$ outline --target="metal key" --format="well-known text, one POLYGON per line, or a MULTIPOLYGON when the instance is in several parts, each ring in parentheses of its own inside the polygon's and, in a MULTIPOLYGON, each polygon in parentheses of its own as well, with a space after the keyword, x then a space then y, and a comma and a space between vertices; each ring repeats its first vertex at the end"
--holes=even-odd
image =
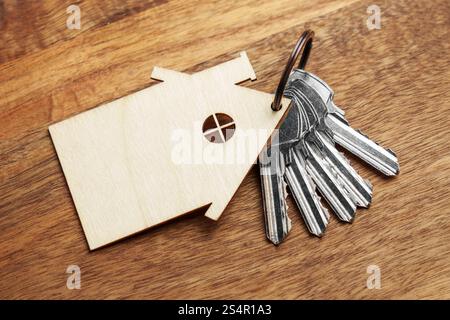
POLYGON ((387 176, 397 175, 399 171, 399 167, 398 160, 394 152, 390 149, 385 149, 370 139, 361 132, 350 127, 347 121, 334 115, 330 115, 325 120, 326 125, 333 133, 333 137, 334 141, 387 176))
POLYGON ((399 170, 398 160, 394 152, 389 149, 385 149, 374 142, 361 132, 350 127, 344 116, 344 112, 333 103, 334 91, 322 80, 316 76, 303 70, 297 69, 291 74, 289 81, 288 87, 293 85, 293 83, 297 83, 296 87, 301 87, 300 91, 310 99, 317 108, 318 112, 323 112, 324 104, 327 111, 327 116, 323 117, 324 121, 320 124, 325 126, 331 133, 334 141, 352 153, 384 174, 390 176, 398 174, 399 170), (319 99, 322 100, 322 104, 317 103, 319 99), (306 89, 308 86, 311 90, 306 89))
POLYGON ((322 205, 319 198, 316 193, 316 186, 308 174, 305 166, 306 162, 303 153, 296 151, 295 148, 289 150, 289 157, 291 157, 291 162, 286 168, 286 180, 305 223, 309 231, 316 236, 323 236, 329 221, 329 213, 322 205))
POLYGON ((367 208, 370 204, 372 200, 372 186, 369 181, 362 178, 350 164, 347 158, 335 148, 334 141, 324 132, 316 131, 315 137, 320 141, 322 154, 324 155, 325 161, 334 166, 336 172, 340 179, 342 185, 350 194, 353 200, 358 206, 367 208))
POLYGON ((286 183, 284 179, 285 169, 285 158, 282 152, 290 148, 290 146, 298 141, 303 130, 302 123, 299 114, 299 110, 295 108, 291 108, 277 133, 273 137, 272 144, 266 147, 260 155, 258 159, 260 171, 266 231, 267 238, 274 244, 278 244, 284 240, 291 228, 291 221, 287 214, 287 207, 286 200, 287 194, 286 187, 286 183))
POLYGON ((275 244, 278 244, 285 238, 291 227, 291 222, 287 215, 286 195, 286 182, 303 217, 307 227, 313 234, 320 236, 325 231, 329 218, 328 212, 322 206, 319 199, 316 194, 314 184, 306 172, 305 163, 301 155, 291 153, 292 149, 302 138, 307 131, 304 126, 305 121, 301 113, 301 109, 294 106, 288 111, 287 116, 280 128, 277 135, 271 145, 267 147, 259 157, 259 163, 261 179, 267 238, 275 244))
POLYGON ((262 154, 259 159, 260 174, 261 180, 263 204, 265 216, 265 224, 266 236, 272 243, 277 244, 281 243, 287 235, 291 228, 291 221, 287 214, 287 209, 286 199, 287 195, 286 186, 284 179, 285 168, 284 163, 278 148, 272 148, 268 147, 262 154), (270 152, 270 156, 266 155, 270 152))
POLYGON ((307 171, 318 187, 321 193, 332 208, 340 220, 347 222, 352 222, 354 219, 356 211, 356 204, 347 190, 345 189, 333 164, 329 163, 316 145, 314 141, 307 141, 306 145, 308 149, 309 155, 307 159, 307 171))
POLYGON ((319 120, 310 136, 320 147, 326 162, 333 166, 333 170, 340 177, 341 187, 350 193, 351 197, 358 206, 368 207, 372 198, 372 187, 370 183, 362 178, 351 166, 345 156, 336 149, 332 137, 332 133, 323 123, 324 119, 328 114, 327 110, 331 110, 336 114, 343 118, 343 111, 333 107, 329 108, 324 104, 323 99, 319 98, 311 88, 302 81, 293 80, 286 91, 289 97, 302 108, 312 108, 316 110, 319 120))
POLYGON ((381 147, 359 131, 350 127, 345 117, 344 111, 335 105, 333 101, 334 92, 323 80, 303 70, 308 59, 314 35, 313 31, 307 30, 300 37, 292 51, 278 85, 271 107, 274 111, 280 110, 283 94, 291 99, 291 108, 284 123, 280 127, 278 139, 265 149, 270 155, 260 156, 260 164, 267 237, 276 244, 280 243, 286 236, 291 226, 291 222, 287 216, 286 195, 286 182, 310 232, 316 235, 323 235, 329 220, 328 212, 322 206, 319 198, 316 194, 316 185, 340 220, 350 222, 354 219, 357 206, 368 207, 372 199, 372 186, 355 171, 343 154, 336 149, 336 143, 348 150, 381 172, 387 175, 396 175, 399 170, 398 160, 394 153, 381 147), (291 71, 298 57, 299 58, 298 70, 291 71))
POLYGON ((358 131, 351 128, 345 118, 344 112, 333 103, 333 91, 319 78, 302 70, 296 70, 291 74, 285 94, 292 102, 292 107, 279 130, 278 141, 269 146, 260 158, 261 183, 262 183, 267 238, 275 244, 279 244, 287 235, 291 227, 291 220, 287 217, 286 193, 286 182, 289 187, 307 227, 311 233, 320 236, 325 232, 329 219, 329 215, 316 193, 316 185, 341 221, 351 222, 355 217, 356 206, 368 207, 372 198, 372 186, 353 169, 344 155, 335 148, 335 141, 385 174, 390 175, 398 173, 398 162, 393 152, 382 148, 358 131))
MULTIPOLYGON (((331 161, 327 153, 322 153, 321 149, 323 148, 322 143, 316 136, 317 128, 322 118, 326 116, 326 107, 319 98, 319 104, 314 104, 309 101, 307 90, 311 90, 308 86, 299 81, 294 81, 287 89, 285 93, 292 101, 292 103, 301 109, 306 110, 305 114, 315 114, 309 118, 314 123, 304 140, 300 142, 296 148, 301 150, 306 156, 306 165, 307 171, 319 189, 321 193, 337 215, 341 221, 352 222, 356 212, 356 197, 351 194, 352 189, 348 189, 345 185, 340 176, 345 174, 349 175, 346 171, 338 172, 342 170, 335 162, 331 161)), ((357 172, 351 171, 350 175, 354 175, 357 172)), ((367 186, 363 181, 364 187, 367 186)))

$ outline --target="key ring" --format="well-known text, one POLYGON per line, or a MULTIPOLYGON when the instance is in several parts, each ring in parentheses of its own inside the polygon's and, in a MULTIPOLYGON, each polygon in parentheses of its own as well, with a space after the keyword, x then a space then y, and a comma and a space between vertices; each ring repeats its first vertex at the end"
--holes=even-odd
POLYGON ((304 69, 308 60, 311 49, 314 36, 314 31, 308 30, 301 35, 294 48, 289 58, 275 93, 274 99, 271 105, 272 110, 278 111, 282 108, 281 101, 286 85, 291 72, 294 66, 295 62, 300 55, 300 60, 298 66, 299 69, 304 69))

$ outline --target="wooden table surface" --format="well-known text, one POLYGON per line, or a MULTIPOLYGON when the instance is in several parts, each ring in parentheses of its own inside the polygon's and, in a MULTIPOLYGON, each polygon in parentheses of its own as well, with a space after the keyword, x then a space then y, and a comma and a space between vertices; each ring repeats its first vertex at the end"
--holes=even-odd
POLYGON ((68 0, 20 1, 0 0, 0 298, 279 298, 283 299, 426 298, 450 298, 450 147, 450 4, 449 0, 417 1, 372 0, 216 1, 149 0, 76 1, 81 10, 81 30, 69 30, 66 26, 68 0), (314 29, 316 37, 308 69, 327 81, 335 90, 337 103, 345 110, 352 125, 363 130, 372 138, 396 151, 401 165, 400 176, 390 179, 384 178, 351 156, 352 162, 362 176, 374 184, 374 199, 370 208, 358 211, 356 221, 350 225, 341 223, 333 216, 326 235, 320 239, 309 236, 294 204, 289 200, 293 228, 287 240, 277 248, 265 240, 258 171, 255 166, 245 179, 220 220, 216 223, 198 213, 149 230, 110 246, 90 253, 47 129, 50 124, 154 84, 149 78, 153 65, 189 72, 197 71, 237 56, 239 51, 246 50, 259 79, 245 86, 273 93, 290 50, 304 28, 314 29), (381 30, 367 30, 367 6, 377 3, 381 10, 381 30), (66 267, 77 264, 81 270, 81 290, 68 290, 66 267), (366 284, 369 265, 378 265, 381 271, 381 289, 367 289, 366 284))

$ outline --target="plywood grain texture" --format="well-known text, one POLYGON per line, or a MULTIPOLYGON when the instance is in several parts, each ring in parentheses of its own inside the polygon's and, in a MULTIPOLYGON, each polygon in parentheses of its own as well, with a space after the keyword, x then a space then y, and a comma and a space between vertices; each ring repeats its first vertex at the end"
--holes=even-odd
POLYGON ((367 30, 367 8, 374 1, 193 1, 186 5, 184 1, 78 1, 82 11, 82 30, 66 30, 66 1, 51 0, 35 2, 0 1, 0 242, 0 298, 314 298, 450 298, 450 200, 447 194, 450 186, 449 120, 450 116, 450 4, 447 0, 419 1, 379 1, 382 17, 380 30, 367 30), (323 239, 309 237, 292 201, 289 208, 294 227, 287 239, 279 248, 269 244, 265 238, 257 167, 252 168, 218 223, 205 218, 201 212, 166 224, 97 251, 89 251, 47 128, 52 123, 154 84, 149 77, 153 65, 189 72, 199 71, 234 57, 245 49, 260 80, 247 86, 266 92, 273 92, 292 46, 301 32, 307 27, 315 30, 316 38, 308 69, 329 83, 336 93, 336 102, 344 109, 351 124, 397 152, 401 167, 400 176, 387 180, 352 157, 353 165, 374 184, 374 200, 369 210, 359 210, 355 223, 346 226, 333 218, 323 239), (79 265, 82 273, 80 290, 67 290, 65 269, 72 264, 79 265), (367 267, 373 263, 381 268, 381 290, 366 289, 367 267))
MULTIPOLYGON (((206 216, 214 220, 219 218, 288 109, 275 112, 270 107, 275 95, 235 85, 246 80, 256 80, 256 75, 245 52, 241 52, 239 57, 193 74, 155 67, 152 72, 152 78, 163 82, 49 126, 49 131, 66 179, 90 249, 96 249, 198 209, 207 207, 206 216), (203 126, 211 116, 215 125, 203 132, 203 126), (220 122, 219 113, 230 118, 228 122, 220 122), (224 137, 230 124, 234 126, 233 135, 228 129, 227 142, 224 137)), ((283 104, 288 107, 290 100, 284 99, 283 104)))

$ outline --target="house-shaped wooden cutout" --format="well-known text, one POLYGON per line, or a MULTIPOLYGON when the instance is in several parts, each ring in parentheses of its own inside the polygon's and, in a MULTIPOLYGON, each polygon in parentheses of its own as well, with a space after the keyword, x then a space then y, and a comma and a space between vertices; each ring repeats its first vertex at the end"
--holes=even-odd
MULTIPOLYGON (((210 205, 205 215, 214 220, 218 219, 281 119, 287 108, 275 113, 270 107, 274 95, 235 85, 243 81, 256 78, 254 71, 244 51, 239 57, 192 75, 155 67, 151 77, 163 82, 98 107, 52 125, 49 129, 87 239, 91 250, 100 247, 199 208, 210 205), (208 118, 219 121, 217 114, 226 114, 233 121, 234 135, 225 143, 212 143, 205 136, 202 126, 208 118), (207 161, 198 163, 192 155, 180 163, 176 149, 193 147, 199 140, 202 148, 208 148, 207 161), (252 139, 247 155, 252 161, 228 161, 236 151, 236 142, 240 139, 252 139), (258 139, 254 139, 252 132, 257 132, 258 139)), ((219 123, 225 127, 230 125, 219 123)))

